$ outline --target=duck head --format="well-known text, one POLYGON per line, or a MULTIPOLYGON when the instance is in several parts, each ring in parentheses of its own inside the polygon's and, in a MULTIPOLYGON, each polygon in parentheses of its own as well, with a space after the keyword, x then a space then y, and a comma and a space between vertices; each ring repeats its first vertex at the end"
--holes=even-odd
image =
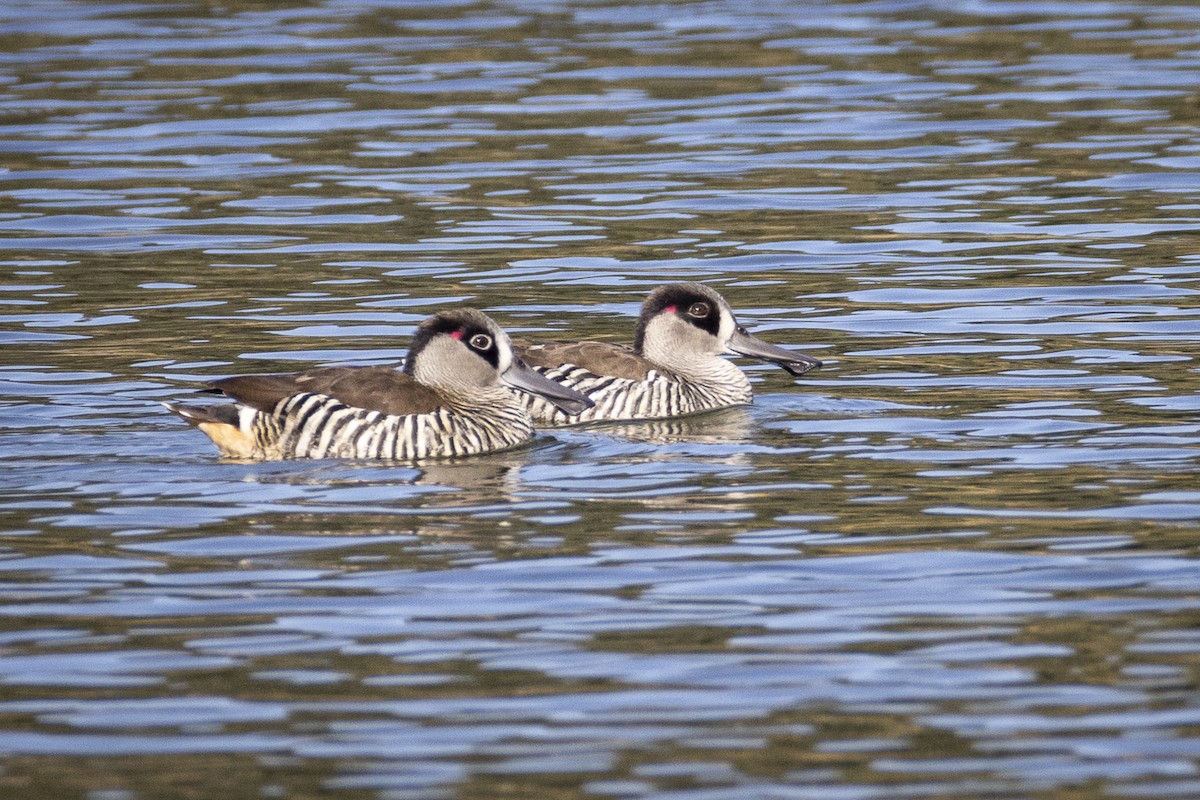
POLYGON ((729 305, 721 295, 706 285, 694 283, 677 283, 662 286, 654 290, 644 302, 635 335, 634 348, 639 355, 668 368, 704 357, 725 354, 736 354, 776 364, 797 377, 822 365, 819 360, 776 346, 754 336, 738 323, 729 305))
POLYGON ((582 394, 546 378, 530 368, 515 354, 509 337, 490 317, 475 309, 461 308, 439 312, 422 323, 415 333, 403 370, 420 383, 453 394, 468 397, 482 389, 500 385, 541 396, 568 414, 577 414, 592 406, 593 402, 582 394))

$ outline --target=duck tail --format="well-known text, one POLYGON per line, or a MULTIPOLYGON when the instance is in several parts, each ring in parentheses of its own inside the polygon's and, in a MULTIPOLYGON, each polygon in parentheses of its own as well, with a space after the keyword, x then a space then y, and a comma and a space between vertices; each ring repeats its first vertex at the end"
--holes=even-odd
POLYGON ((254 409, 229 403, 200 406, 163 402, 165 407, 202 432, 210 438, 224 456, 239 458, 258 458, 263 456, 254 428, 254 419, 258 412, 254 409))

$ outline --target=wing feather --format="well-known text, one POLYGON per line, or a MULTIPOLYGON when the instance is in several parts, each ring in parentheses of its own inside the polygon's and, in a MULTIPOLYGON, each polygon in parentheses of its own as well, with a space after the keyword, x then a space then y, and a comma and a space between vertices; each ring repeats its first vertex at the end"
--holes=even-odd
POLYGON ((638 381, 644 380, 654 365, 627 346, 597 341, 565 342, 516 340, 513 345, 519 356, 530 366, 548 368, 569 364, 582 368, 597 375, 615 377, 638 381))
POLYGON ((237 376, 211 381, 209 385, 241 403, 263 411, 271 411, 282 399, 300 393, 315 393, 330 396, 349 406, 400 416, 433 412, 443 406, 442 397, 434 390, 419 383, 409 375, 388 367, 332 367, 315 369, 299 373, 237 376))

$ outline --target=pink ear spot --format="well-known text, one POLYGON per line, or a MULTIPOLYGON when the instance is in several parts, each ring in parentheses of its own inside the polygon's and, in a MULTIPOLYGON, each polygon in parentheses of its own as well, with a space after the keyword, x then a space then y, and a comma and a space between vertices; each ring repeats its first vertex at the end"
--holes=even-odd
POLYGON ((663 313, 669 313, 673 314, 677 311, 677 307, 674 305, 670 305, 663 310, 663 313))
POLYGON ((451 337, 457 340, 461 340, 463 336, 463 332, 460 330, 456 330, 449 333, 451 337))

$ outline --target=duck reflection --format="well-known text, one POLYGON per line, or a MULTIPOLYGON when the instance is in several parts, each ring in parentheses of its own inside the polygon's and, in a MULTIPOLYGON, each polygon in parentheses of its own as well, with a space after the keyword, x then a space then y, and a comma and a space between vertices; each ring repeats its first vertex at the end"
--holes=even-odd
POLYGON ((451 459, 423 462, 416 466, 417 473, 411 484, 415 486, 436 486, 454 490, 453 498, 455 503, 490 503, 514 500, 520 485, 519 472, 532 458, 531 448, 524 448, 458 460, 451 459))
POLYGON ((666 419, 639 421, 616 421, 588 426, 586 430, 601 434, 620 437, 632 442, 656 444, 681 444, 732 445, 749 440, 754 427, 749 411, 744 406, 736 406, 702 414, 666 419))
MULTIPOLYGON (((654 507, 696 507, 697 499, 688 487, 700 490, 741 474, 752 465, 752 456, 746 451, 757 427, 745 407, 735 407, 698 415, 665 420, 599 423, 541 433, 531 446, 462 458, 421 460, 402 466, 386 461, 324 460, 316 462, 272 462, 247 465, 257 482, 290 485, 298 491, 288 494, 289 502, 273 509, 286 514, 321 515, 327 528, 354 535, 408 533, 423 536, 455 536, 484 527, 497 533, 527 514, 564 513, 561 504, 589 501, 601 496, 624 495, 634 503, 654 507), (681 494, 691 499, 660 497, 658 493, 681 494), (330 511, 337 511, 337 525, 329 524, 330 511)), ((719 503, 728 513, 732 497, 723 492, 719 503)))

